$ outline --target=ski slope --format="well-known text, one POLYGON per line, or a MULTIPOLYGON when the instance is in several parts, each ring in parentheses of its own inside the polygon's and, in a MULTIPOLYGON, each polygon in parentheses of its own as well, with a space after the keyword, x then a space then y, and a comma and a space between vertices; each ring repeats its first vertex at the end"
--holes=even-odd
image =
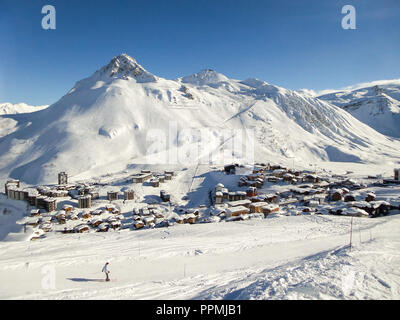
POLYGON ((290 217, 278 216, 261 220, 193 225, 180 225, 168 228, 136 231, 124 230, 103 235, 98 233, 88 234, 54 235, 42 240, 27 242, 0 242, 0 298, 5 299, 398 299, 400 294, 400 258, 398 251, 400 238, 397 231, 400 226, 400 215, 393 215, 377 219, 353 219, 353 247, 349 248, 350 218, 334 216, 298 216, 290 217), (102 282, 101 268, 106 261, 110 261, 111 283, 102 282), (47 270, 55 270, 55 288, 47 288, 45 278, 47 270))

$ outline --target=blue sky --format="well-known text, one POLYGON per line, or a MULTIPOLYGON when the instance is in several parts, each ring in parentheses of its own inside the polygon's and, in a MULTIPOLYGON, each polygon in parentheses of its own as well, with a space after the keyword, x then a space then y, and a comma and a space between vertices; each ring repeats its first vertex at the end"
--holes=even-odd
POLYGON ((75 82, 90 75, 118 54, 126 53, 132 56, 149 71, 159 76, 171 79, 197 72, 205 68, 211 68, 235 79, 254 77, 291 89, 306 88, 316 90, 339 88, 358 83, 384 79, 400 78, 400 0, 349 0, 343 1, 327 0, 277 1, 232 0, 134 1, 78 1, 0 0, 0 102, 25 102, 31 104, 52 104, 73 87, 75 82), (356 7, 357 30, 345 30, 341 28, 342 8, 346 3, 356 7), (56 30, 43 30, 41 26, 42 16, 41 9, 46 3, 56 7, 56 30))

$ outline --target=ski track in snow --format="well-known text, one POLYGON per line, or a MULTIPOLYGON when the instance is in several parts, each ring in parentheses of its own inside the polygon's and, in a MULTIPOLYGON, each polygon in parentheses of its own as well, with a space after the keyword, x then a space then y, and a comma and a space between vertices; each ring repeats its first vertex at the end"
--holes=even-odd
POLYGON ((128 230, 104 235, 93 234, 73 235, 67 240, 66 235, 53 235, 46 239, 30 242, 14 242, 0 243, 0 298, 25 299, 397 299, 399 295, 400 273, 398 269, 400 262, 399 248, 400 238, 395 231, 400 225, 400 215, 393 215, 377 219, 355 219, 353 227, 353 248, 349 248, 349 217, 315 216, 280 217, 242 222, 176 226, 163 230, 157 229, 134 232, 128 230), (54 266, 56 273, 56 289, 41 289, 42 266, 54 266), (110 261, 111 283, 98 282, 102 279, 101 268, 105 260, 110 261))

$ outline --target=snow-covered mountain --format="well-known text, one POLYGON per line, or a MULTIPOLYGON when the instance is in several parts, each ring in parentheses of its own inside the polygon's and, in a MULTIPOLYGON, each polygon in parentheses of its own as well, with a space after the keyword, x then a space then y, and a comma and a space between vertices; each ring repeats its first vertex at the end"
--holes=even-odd
POLYGON ((36 106, 31 106, 24 103, 13 104, 9 103, 0 103, 0 138, 9 134, 16 130, 17 130, 17 121, 3 115, 11 115, 25 113, 30 113, 42 110, 48 107, 48 105, 36 106))
POLYGON ((0 115, 10 114, 29 113, 38 111, 44 109, 48 107, 48 105, 35 106, 31 106, 24 103, 13 104, 9 103, 0 103, 0 115))
POLYGON ((331 103, 342 108, 352 114, 354 117, 370 126, 381 133, 393 137, 400 138, 400 80, 377 82, 372 85, 365 84, 363 87, 335 92, 319 96, 318 98, 331 103))
POLYGON ((275 162, 295 158, 297 163, 307 163, 320 160, 366 162, 392 165, 400 160, 400 141, 382 135, 356 119, 347 112, 323 100, 272 85, 258 79, 234 80, 211 70, 204 70, 197 74, 173 80, 164 79, 151 74, 126 54, 121 54, 91 76, 76 83, 74 87, 58 101, 46 109, 31 114, 11 115, 6 116, 18 122, 17 130, 0 139, 0 176, 10 175, 30 183, 54 182, 58 171, 68 171, 72 176, 86 172, 98 173, 135 163, 151 163, 155 161, 169 163, 193 164, 200 159, 208 162, 211 153, 212 160, 219 163, 233 161, 222 157, 218 150, 225 149, 238 161, 251 161, 253 150, 249 146, 254 141, 255 160, 275 162), (228 145, 238 143, 244 146, 241 152, 228 145), (205 144, 205 148, 197 149, 200 140, 205 144), (203 131, 207 132, 205 141, 203 131))

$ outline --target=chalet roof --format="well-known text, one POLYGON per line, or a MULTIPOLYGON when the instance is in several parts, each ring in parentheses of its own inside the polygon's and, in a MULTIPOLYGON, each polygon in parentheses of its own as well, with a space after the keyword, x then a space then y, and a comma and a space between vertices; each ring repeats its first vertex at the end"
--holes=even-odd
POLYGON ((249 209, 243 206, 234 206, 236 207, 231 207, 226 209, 226 212, 232 213, 237 212, 245 211, 249 212, 249 209))

